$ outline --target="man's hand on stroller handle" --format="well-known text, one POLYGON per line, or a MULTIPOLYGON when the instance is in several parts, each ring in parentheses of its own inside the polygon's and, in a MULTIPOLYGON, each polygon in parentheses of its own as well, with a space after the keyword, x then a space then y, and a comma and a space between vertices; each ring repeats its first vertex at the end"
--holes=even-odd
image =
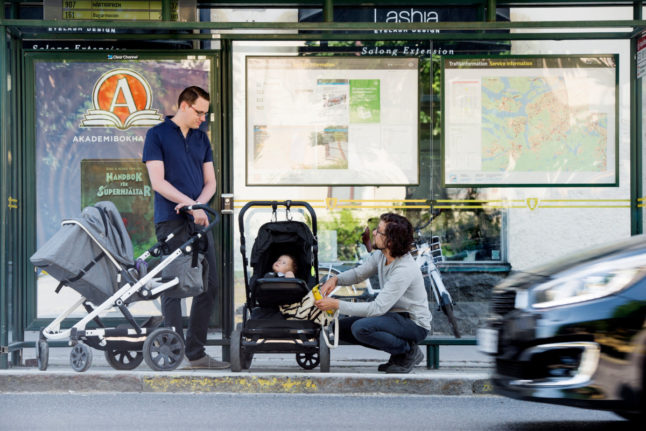
MULTIPOLYGON (((195 209, 191 211, 188 211, 193 217, 195 224, 202 226, 208 226, 210 222, 208 216, 204 210, 200 209, 195 209)), ((175 211, 179 214, 182 208, 201 204, 200 202, 196 202, 190 201, 192 202, 181 202, 175 206, 175 211)))

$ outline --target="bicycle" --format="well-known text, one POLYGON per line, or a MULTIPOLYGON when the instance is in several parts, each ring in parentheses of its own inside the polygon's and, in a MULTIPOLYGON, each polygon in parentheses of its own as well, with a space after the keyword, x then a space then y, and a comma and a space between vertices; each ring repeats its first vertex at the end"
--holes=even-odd
POLYGON ((425 278, 429 283, 430 290, 438 307, 446 316, 449 321, 453 333, 456 338, 462 338, 453 312, 454 302, 450 294, 444 284, 440 272, 435 263, 443 260, 443 256, 439 236, 432 236, 430 243, 423 238, 420 227, 418 230, 418 238, 414 243, 415 247, 411 252, 414 256, 417 263, 425 278))

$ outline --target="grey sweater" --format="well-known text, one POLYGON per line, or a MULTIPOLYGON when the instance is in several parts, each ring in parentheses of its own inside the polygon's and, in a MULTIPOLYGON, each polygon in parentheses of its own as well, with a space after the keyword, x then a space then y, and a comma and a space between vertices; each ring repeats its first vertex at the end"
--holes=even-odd
POLYGON ((344 272, 338 275, 338 285, 348 285, 358 283, 377 273, 381 288, 374 301, 366 302, 352 302, 340 301, 339 310, 341 314, 366 317, 383 315, 388 312, 408 312, 414 323, 430 331, 432 317, 429 309, 427 296, 421 271, 412 256, 408 254, 395 259, 391 264, 386 265, 386 257, 380 250, 371 254, 365 262, 355 268, 344 272))

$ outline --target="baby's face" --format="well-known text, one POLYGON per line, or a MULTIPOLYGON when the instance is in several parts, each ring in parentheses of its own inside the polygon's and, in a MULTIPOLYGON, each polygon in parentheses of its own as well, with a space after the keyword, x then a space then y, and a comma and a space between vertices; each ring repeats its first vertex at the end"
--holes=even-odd
POLYGON ((272 270, 277 273, 285 273, 288 271, 293 271, 293 264, 292 259, 288 256, 282 254, 272 266, 272 270))

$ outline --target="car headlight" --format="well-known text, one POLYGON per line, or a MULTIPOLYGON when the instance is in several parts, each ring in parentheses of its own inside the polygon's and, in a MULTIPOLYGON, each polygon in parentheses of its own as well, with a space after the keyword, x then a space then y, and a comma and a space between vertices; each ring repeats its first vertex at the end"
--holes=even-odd
POLYGON ((560 276, 556 275, 554 279, 533 288, 531 294, 531 306, 535 308, 548 308, 591 300, 607 296, 620 291, 630 286, 637 279, 639 274, 643 272, 643 268, 646 263, 644 256, 634 256, 632 257, 597 263, 572 272, 569 271, 560 276))

